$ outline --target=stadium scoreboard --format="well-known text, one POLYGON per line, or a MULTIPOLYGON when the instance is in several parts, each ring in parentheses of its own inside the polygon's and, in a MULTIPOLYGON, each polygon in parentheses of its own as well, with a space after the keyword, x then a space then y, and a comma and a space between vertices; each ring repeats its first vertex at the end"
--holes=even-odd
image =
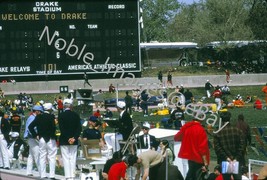
POLYGON ((140 40, 139 25, 139 7, 138 0, 80 0, 76 1, 70 0, 53 1, 9 0, 2 0, 0 4, 0 77, 39 76, 50 76, 80 74, 87 73, 88 75, 93 74, 104 74, 120 72, 140 72, 140 49, 139 44, 140 40))

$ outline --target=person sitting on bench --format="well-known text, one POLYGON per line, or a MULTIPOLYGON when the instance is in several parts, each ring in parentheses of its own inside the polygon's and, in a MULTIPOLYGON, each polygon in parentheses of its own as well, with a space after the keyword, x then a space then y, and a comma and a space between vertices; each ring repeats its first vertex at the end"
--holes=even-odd
POLYGON ((26 143, 19 137, 19 133, 17 132, 12 132, 10 133, 11 141, 8 146, 8 154, 10 161, 14 163, 14 165, 17 165, 19 169, 20 168, 19 165, 20 165, 18 160, 19 160, 19 157, 21 153, 24 148, 25 146, 26 148, 26 143))

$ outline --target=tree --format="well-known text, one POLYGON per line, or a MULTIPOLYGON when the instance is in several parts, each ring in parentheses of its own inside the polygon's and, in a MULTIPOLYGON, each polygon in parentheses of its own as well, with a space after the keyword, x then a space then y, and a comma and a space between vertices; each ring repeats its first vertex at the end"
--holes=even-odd
MULTIPOLYGON (((197 3, 183 9, 187 10, 178 14, 173 24, 179 24, 181 19, 190 17, 188 23, 186 23, 188 31, 184 30, 184 34, 180 34, 179 36, 191 37, 193 39, 199 44, 205 45, 207 42, 216 41, 244 40, 249 40, 253 39, 253 34, 249 26, 245 24, 249 12, 247 4, 248 0, 240 0, 236 1, 230 0, 208 0, 197 3)), ((179 32, 178 26, 172 32, 179 32)))
POLYGON ((169 41, 170 39, 168 34, 168 30, 169 23, 177 12, 179 8, 179 3, 175 0, 145 0, 140 3, 140 5, 143 11, 142 16, 144 23, 144 27, 142 31, 143 36, 141 41, 147 41, 145 42, 156 41, 169 41))
POLYGON ((249 15, 247 22, 247 23, 250 27, 255 37, 255 39, 262 40, 266 40, 267 38, 267 1, 265 0, 253 0, 252 2, 252 6, 250 10, 249 15))
POLYGON ((200 11, 199 8, 201 8, 201 4, 199 4, 195 3, 191 5, 187 5, 183 4, 180 9, 178 14, 175 17, 170 24, 168 31, 168 33, 171 39, 171 41, 194 41, 195 38, 192 30, 192 26, 196 17, 196 12, 200 11))

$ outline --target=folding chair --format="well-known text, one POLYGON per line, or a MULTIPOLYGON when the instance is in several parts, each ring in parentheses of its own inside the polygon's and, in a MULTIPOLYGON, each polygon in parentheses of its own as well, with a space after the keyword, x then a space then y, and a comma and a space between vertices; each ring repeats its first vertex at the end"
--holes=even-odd
POLYGON ((121 152, 124 156, 127 149, 128 149, 129 145, 135 145, 135 146, 137 150, 137 136, 139 136, 139 132, 141 131, 141 127, 136 124, 134 124, 134 127, 132 131, 127 140, 128 141, 120 141, 119 143, 123 145, 124 145, 122 149, 121 148, 121 152))

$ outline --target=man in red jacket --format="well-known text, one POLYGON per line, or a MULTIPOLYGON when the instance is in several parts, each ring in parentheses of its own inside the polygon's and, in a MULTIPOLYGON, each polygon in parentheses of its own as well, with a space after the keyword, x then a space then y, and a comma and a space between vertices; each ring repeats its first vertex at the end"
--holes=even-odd
MULTIPOLYGON (((188 172, 186 176, 186 180, 196 180, 199 175, 198 171, 199 172, 207 172, 210 159, 210 155, 208 143, 208 138, 205 130, 201 124, 201 120, 195 118, 191 121, 186 123, 174 137, 175 142, 176 141, 181 141, 181 147, 179 152, 178 155, 179 158, 187 159, 189 168, 188 172)), ((206 174, 202 173, 204 177, 204 175, 206 174)))

